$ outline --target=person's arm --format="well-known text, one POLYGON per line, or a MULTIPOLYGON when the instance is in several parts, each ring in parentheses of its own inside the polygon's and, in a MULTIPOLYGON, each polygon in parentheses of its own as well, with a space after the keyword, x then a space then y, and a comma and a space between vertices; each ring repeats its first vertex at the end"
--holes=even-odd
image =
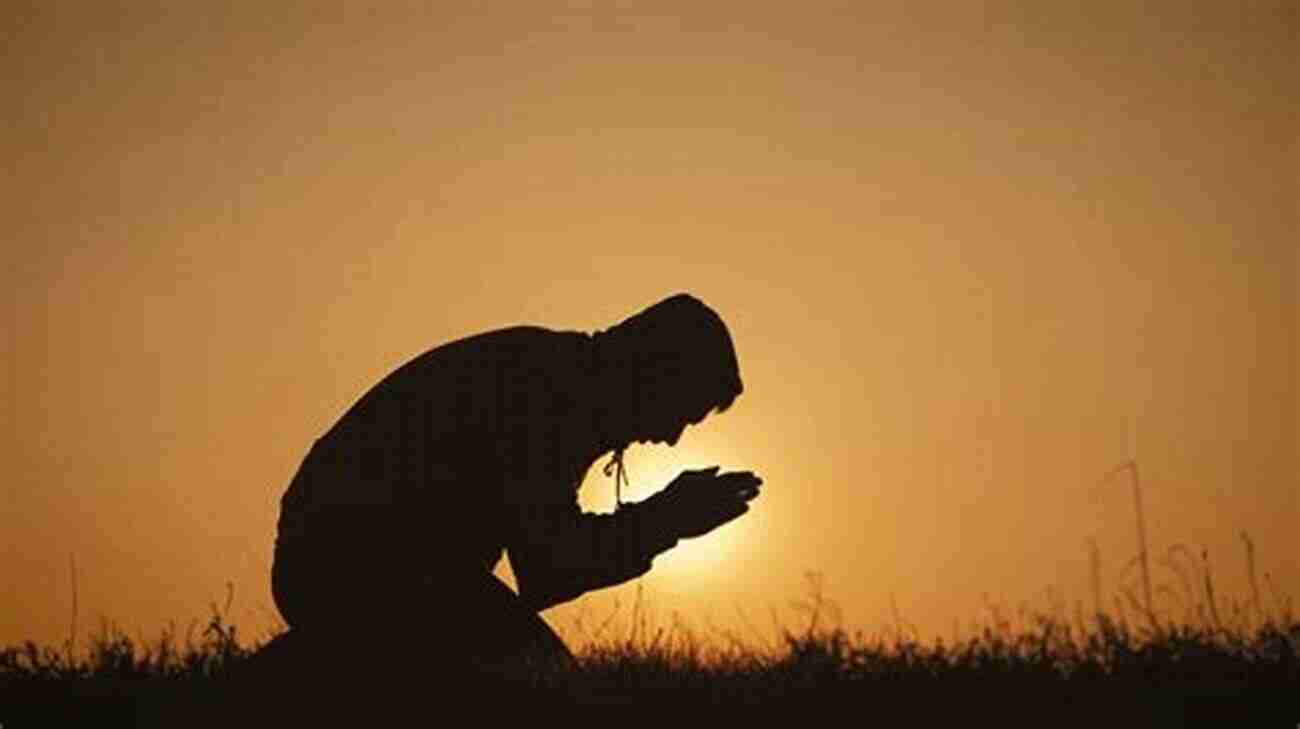
POLYGON ((676 544, 679 539, 672 531, 657 523, 643 504, 628 504, 613 514, 582 513, 576 502, 567 504, 520 506, 518 525, 507 546, 522 600, 530 609, 541 610, 572 599, 591 590, 616 585, 643 575, 650 569, 653 558, 676 544))
POLYGON ((502 352, 491 410, 497 417, 492 439, 501 473, 501 495, 513 519, 505 542, 523 601, 537 611, 572 599, 588 591, 618 584, 647 573, 655 556, 674 546, 679 539, 697 536, 744 513, 747 501, 757 493, 757 479, 750 474, 717 475, 717 469, 684 473, 664 490, 639 503, 627 504, 612 514, 582 513, 573 486, 583 474, 574 472, 573 459, 565 456, 589 448, 591 395, 584 375, 588 353, 585 335, 528 330, 520 331, 518 342, 502 352))
POLYGON ((749 472, 718 474, 716 468, 684 472, 667 487, 642 502, 626 504, 613 514, 583 514, 575 501, 519 507, 517 528, 507 544, 522 599, 531 609, 540 610, 572 599, 588 591, 625 582, 648 572, 654 557, 676 545, 680 539, 700 536, 748 511, 748 502, 756 496, 761 480, 749 472))

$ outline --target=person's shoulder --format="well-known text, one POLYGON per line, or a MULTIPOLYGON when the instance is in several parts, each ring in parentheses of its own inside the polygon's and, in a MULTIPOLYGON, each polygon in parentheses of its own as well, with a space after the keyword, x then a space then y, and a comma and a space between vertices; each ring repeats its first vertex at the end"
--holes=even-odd
POLYGON ((512 350, 519 350, 546 341, 553 332, 541 327, 521 325, 496 329, 468 335, 441 343, 410 358, 394 371, 390 376, 466 363, 480 364, 489 359, 500 356, 512 350))
POLYGON ((590 335, 577 331, 556 330, 536 325, 517 325, 485 332, 449 344, 454 348, 469 352, 493 352, 508 360, 566 359, 579 356, 589 347, 590 335))
POLYGON ((572 345, 589 340, 590 336, 584 332, 555 330, 537 325, 521 324, 486 331, 460 338, 440 345, 426 352, 425 355, 448 354, 461 351, 498 348, 503 349, 536 346, 540 347, 572 345))
POLYGON ((444 343, 409 360, 387 377, 388 387, 398 388, 411 385, 426 387, 450 377, 462 382, 504 371, 521 370, 540 375, 560 374, 583 369, 591 357, 591 336, 583 332, 554 330, 534 325, 519 325, 482 332, 444 343))

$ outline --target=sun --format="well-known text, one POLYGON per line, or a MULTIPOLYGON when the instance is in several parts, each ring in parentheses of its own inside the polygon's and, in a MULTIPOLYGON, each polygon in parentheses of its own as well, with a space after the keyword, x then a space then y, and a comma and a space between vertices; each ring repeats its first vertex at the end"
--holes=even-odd
MULTIPOLYGON (((722 472, 744 469, 727 459, 727 454, 715 451, 705 452, 679 442, 678 446, 654 445, 635 445, 627 450, 624 461, 629 483, 623 490, 622 498, 626 502, 636 502, 647 498, 667 485, 683 471, 719 466, 722 472)), ((744 516, 700 537, 680 541, 676 547, 656 557, 652 574, 676 581, 703 582, 725 566, 742 547, 749 530, 744 516)), ((604 459, 589 471, 582 490, 583 509, 590 511, 611 511, 614 506, 614 481, 603 473, 604 459)))
POLYGON ((704 582, 734 560, 746 531, 744 522, 739 520, 724 525, 701 537, 680 541, 675 548, 657 557, 654 563, 655 574, 684 580, 704 582))

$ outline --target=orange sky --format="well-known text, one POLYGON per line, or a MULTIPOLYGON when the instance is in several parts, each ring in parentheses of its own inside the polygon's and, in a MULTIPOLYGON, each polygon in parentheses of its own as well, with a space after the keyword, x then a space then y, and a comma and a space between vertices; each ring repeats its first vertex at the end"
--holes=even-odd
MULTIPOLYGON (((199 617, 235 583, 234 619, 253 636, 276 622, 267 579, 279 497, 308 445, 374 381, 413 355, 460 335, 521 322, 582 331, 605 327, 671 293, 689 290, 716 308, 733 329, 747 391, 732 410, 688 431, 679 446, 629 452, 634 499, 659 487, 680 468, 717 464, 759 471, 767 485, 751 516, 666 556, 641 582, 599 592, 546 613, 560 630, 625 609, 637 586, 663 623, 675 613, 698 629, 771 634, 771 610, 790 622, 808 570, 819 572, 847 627, 873 631, 892 621, 890 603, 928 634, 987 615, 986 601, 1045 607, 1048 587, 1089 602, 1087 538, 1098 539, 1108 591, 1135 550, 1131 494, 1123 480, 1099 484, 1106 471, 1136 453, 1145 480, 1151 548, 1207 546, 1224 593, 1244 595, 1243 529, 1280 586, 1300 600, 1297 409, 1296 14, 1284 4, 1167 3, 1165 11, 1089 2, 1076 11, 857 3, 518 3, 476 3, 473 12, 298 8, 209 11, 48 3, 7 20, 4 67, 16 73, 2 112, 6 313, 4 484, 0 508, 0 643, 63 640, 71 619, 70 558, 75 554, 82 634, 102 615, 143 636, 199 617)), ((581 495, 593 510, 612 506, 612 485, 594 467, 581 495)))

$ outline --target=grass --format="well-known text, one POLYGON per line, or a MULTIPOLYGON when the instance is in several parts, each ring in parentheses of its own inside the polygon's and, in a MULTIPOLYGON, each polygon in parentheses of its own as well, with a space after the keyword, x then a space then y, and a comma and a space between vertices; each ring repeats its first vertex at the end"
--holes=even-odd
MULTIPOLYGON (((895 713, 914 719, 939 715, 962 720, 993 716, 1002 724, 1094 725, 1102 720, 1174 726, 1208 721, 1294 727, 1300 717, 1300 671, 1296 651, 1300 628, 1289 602, 1269 586, 1273 600, 1265 605, 1255 577, 1253 544, 1245 537, 1252 594, 1227 606, 1215 591, 1207 560, 1177 545, 1156 561, 1180 580, 1156 592, 1169 603, 1162 611, 1139 600, 1131 586, 1121 585, 1104 611, 1099 588, 1092 611, 1077 603, 1072 617, 1057 603, 1052 610, 1005 617, 994 607, 969 636, 924 641, 903 619, 876 634, 850 633, 826 621, 834 612, 814 579, 800 625, 782 631, 777 642, 758 646, 733 637, 706 641, 684 626, 655 627, 638 618, 627 634, 588 643, 579 649, 577 665, 569 669, 520 671, 492 688, 585 705, 611 705, 648 710, 699 704, 762 708, 794 706, 825 711, 834 705, 882 719, 895 713)), ((39 646, 31 642, 0 649, 0 724, 4 727, 130 724, 185 725, 211 715, 212 706, 230 706, 222 677, 244 665, 263 643, 245 643, 214 605, 212 618, 197 638, 191 630, 182 640, 172 625, 152 644, 135 641, 105 623, 83 652, 39 646)), ((256 726, 273 693, 238 706, 238 724, 256 726)), ((458 669, 426 660, 429 677, 458 669)), ((339 669, 373 673, 383 666, 344 666, 339 669)))

